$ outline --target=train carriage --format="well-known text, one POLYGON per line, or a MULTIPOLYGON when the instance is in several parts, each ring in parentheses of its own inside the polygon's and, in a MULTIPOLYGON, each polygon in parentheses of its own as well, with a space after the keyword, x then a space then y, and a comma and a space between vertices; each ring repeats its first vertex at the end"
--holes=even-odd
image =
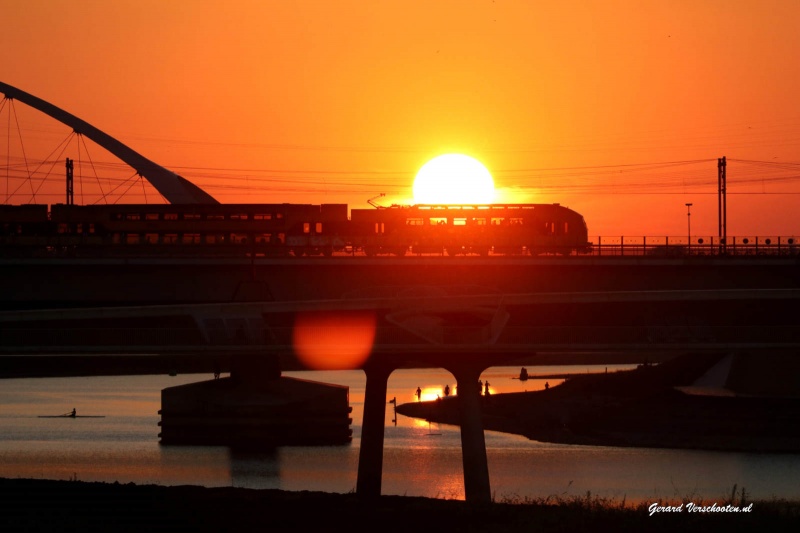
POLYGON ((30 255, 39 255, 47 252, 48 238, 51 233, 48 211, 48 206, 44 204, 27 204, 23 205, 0 205, 0 257, 12 257, 30 255))
POLYGON ((61 248, 85 254, 136 255, 209 255, 213 256, 268 255, 305 255, 320 254, 329 255, 344 248, 344 241, 339 235, 346 231, 347 206, 343 204, 217 204, 213 205, 181 204, 131 204, 83 206, 56 204, 51 207, 52 222, 59 237, 61 248))
POLYGON ((589 251, 588 234, 584 219, 579 213, 557 204, 493 204, 489 205, 433 205, 395 206, 379 209, 353 209, 351 215, 352 227, 356 244, 364 249, 367 255, 383 253, 402 255, 408 251, 419 254, 433 253, 450 255, 527 254, 531 255, 584 253, 589 251))
POLYGON ((426 205, 351 210, 349 218, 347 204, 284 204, 185 204, 51 205, 13 206, 3 206, 0 217, 4 255, 29 255, 40 254, 98 256, 216 256, 331 255, 345 250, 360 251, 369 256, 380 254, 402 256, 408 254, 486 255, 493 254, 565 254, 589 252, 586 225, 581 214, 556 204, 426 205))
POLYGON ((287 246, 294 256, 311 255, 322 255, 329 257, 335 252, 344 251, 346 244, 346 235, 348 231, 347 204, 322 204, 305 210, 302 217, 292 223, 288 232, 287 246))

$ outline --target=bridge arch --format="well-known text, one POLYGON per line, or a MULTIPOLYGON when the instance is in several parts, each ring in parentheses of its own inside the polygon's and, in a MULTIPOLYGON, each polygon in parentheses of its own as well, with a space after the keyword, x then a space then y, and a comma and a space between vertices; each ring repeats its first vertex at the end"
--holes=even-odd
POLYGON ((168 202, 175 204, 218 204, 218 201, 202 189, 186 179, 148 159, 121 142, 83 120, 44 100, 0 81, 0 91, 8 98, 18 100, 35 109, 72 128, 75 132, 84 135, 136 170, 138 174, 147 179, 168 202))

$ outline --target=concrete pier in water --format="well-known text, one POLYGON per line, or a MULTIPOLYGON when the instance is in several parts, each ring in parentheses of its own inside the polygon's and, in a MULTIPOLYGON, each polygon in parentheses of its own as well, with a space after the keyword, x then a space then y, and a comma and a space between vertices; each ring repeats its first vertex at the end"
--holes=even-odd
POLYGON ((348 387, 286 377, 271 363, 264 364, 261 359, 234 367, 230 377, 162 389, 161 430, 161 444, 202 445, 224 445, 236 447, 271 447, 285 445, 332 445, 350 443, 352 436, 348 387))

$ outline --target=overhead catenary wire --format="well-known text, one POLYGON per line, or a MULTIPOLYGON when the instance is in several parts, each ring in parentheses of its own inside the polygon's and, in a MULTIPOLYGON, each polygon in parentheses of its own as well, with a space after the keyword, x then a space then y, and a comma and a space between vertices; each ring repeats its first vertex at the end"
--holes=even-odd
MULTIPOLYGON (((715 158, 578 166, 505 168, 493 169, 497 188, 533 194, 538 193, 593 195, 605 193, 639 195, 683 194, 716 194, 715 158)), ((321 168, 283 168, 184 166, 165 165, 184 177, 217 195, 236 197, 245 193, 276 194, 349 195, 372 195, 382 191, 392 195, 409 195, 414 175, 404 170, 321 168)), ((76 132, 72 132, 45 159, 37 161, 29 157, 24 147, 21 160, 11 155, 11 116, 13 101, 4 97, 0 111, 9 110, 4 174, 6 178, 5 203, 22 199, 34 201, 55 196, 44 187, 51 180, 61 183, 63 178, 52 174, 76 132), (21 192, 26 184, 32 189, 29 198, 21 192)), ((791 185, 800 180, 800 162, 768 161, 728 158, 729 162, 737 165, 736 171, 728 173, 728 194, 798 194, 791 185), (767 185, 787 185, 786 190, 766 189, 767 185)), ((133 139, 194 145, 254 148, 265 150, 365 153, 427 153, 427 146, 362 146, 289 143, 277 144, 199 141, 190 139, 163 139, 130 135, 133 139)), ((131 168, 118 161, 95 161, 83 136, 79 134, 78 154, 84 151, 100 194, 83 186, 80 160, 77 171, 82 193, 108 202, 110 193, 104 190, 101 179, 110 186, 120 183, 128 184, 130 178, 119 178, 131 168)), ((631 138, 584 135, 561 143, 566 151, 579 148, 583 151, 631 142, 631 138)), ((728 124, 720 138, 717 131, 696 130, 688 137, 694 141, 713 140, 716 145, 747 135, 745 124, 728 124)), ((488 148, 484 153, 536 153, 540 148, 522 147, 488 148)), ((791 118, 777 125, 767 124, 774 132, 796 129, 798 120, 791 118)), ((663 142, 669 137, 669 132, 654 130, 645 133, 648 139, 663 142)), ((21 140, 22 130, 52 133, 56 130, 38 128, 23 130, 15 111, 14 125, 21 140)), ((157 191, 142 180, 142 194, 145 198, 157 191)))
MULTIPOLYGON (((712 190, 698 192, 697 188, 712 188, 716 181, 710 172, 677 173, 668 169, 707 163, 712 160, 694 160, 656 163, 573 167, 511 169, 498 172, 500 181, 512 173, 516 176, 514 190, 584 193, 596 193, 611 190, 616 194, 678 194, 691 189, 693 193, 717 194, 712 190)), ((223 168, 219 174, 208 172, 191 172, 192 167, 185 167, 184 176, 213 191, 246 191, 300 193, 368 193, 376 191, 399 194, 408 189, 408 184, 393 180, 337 179, 350 173, 338 170, 328 176, 324 170, 291 170, 292 178, 273 175, 274 169, 264 169, 265 175, 228 175, 223 168)), ((767 174, 760 172, 743 171, 729 174, 729 186, 755 184, 790 183, 800 180, 800 163, 783 163, 779 165, 766 161, 745 161, 750 165, 762 168, 795 171, 791 173, 767 174)), ((59 159, 44 160, 33 172, 17 173, 14 165, 7 165, 6 172, 10 179, 16 178, 40 181, 37 193, 59 159), (41 178, 39 171, 46 161, 52 168, 41 178)), ((101 179, 100 169, 111 172, 129 167, 121 163, 91 161, 97 182, 101 179)), ((729 191, 729 194, 769 194, 777 191, 729 191)), ((104 174, 102 179, 111 184, 119 179, 110 174, 104 174)), ((18 195, 22 184, 8 196, 18 195)), ((780 191, 779 194, 794 194, 794 191, 780 191)), ((255 174, 259 169, 250 169, 255 174)))

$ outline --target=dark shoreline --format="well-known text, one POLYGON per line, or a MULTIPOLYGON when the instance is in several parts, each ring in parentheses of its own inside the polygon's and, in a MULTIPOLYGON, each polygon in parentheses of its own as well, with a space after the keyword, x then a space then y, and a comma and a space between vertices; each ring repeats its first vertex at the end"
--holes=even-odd
MULTIPOLYGON (((675 388, 690 385, 720 358, 713 355, 689 355, 654 366, 642 366, 635 370, 604 374, 580 375, 546 391, 499 394, 481 397, 484 429, 523 435, 533 440, 558 443, 605 446, 669 448, 766 453, 800 453, 800 398, 741 396, 728 397, 688 395, 675 388)), ((459 425, 458 398, 450 397, 438 401, 407 403, 396 407, 399 414, 454 425, 459 425)))
POLYGON ((800 503, 777 500, 750 502, 734 497, 730 500, 697 502, 706 505, 731 506, 743 509, 752 503, 751 512, 699 513, 666 513, 650 516, 647 503, 636 505, 585 497, 471 505, 461 501, 399 496, 360 499, 354 494, 343 494, 187 486, 167 486, 18 479, 0 479, 0 531, 78 531, 82 532, 203 531, 291 531, 404 532, 424 530, 470 532, 591 531, 707 531, 711 530, 742 531, 793 531, 800 518, 800 503))

